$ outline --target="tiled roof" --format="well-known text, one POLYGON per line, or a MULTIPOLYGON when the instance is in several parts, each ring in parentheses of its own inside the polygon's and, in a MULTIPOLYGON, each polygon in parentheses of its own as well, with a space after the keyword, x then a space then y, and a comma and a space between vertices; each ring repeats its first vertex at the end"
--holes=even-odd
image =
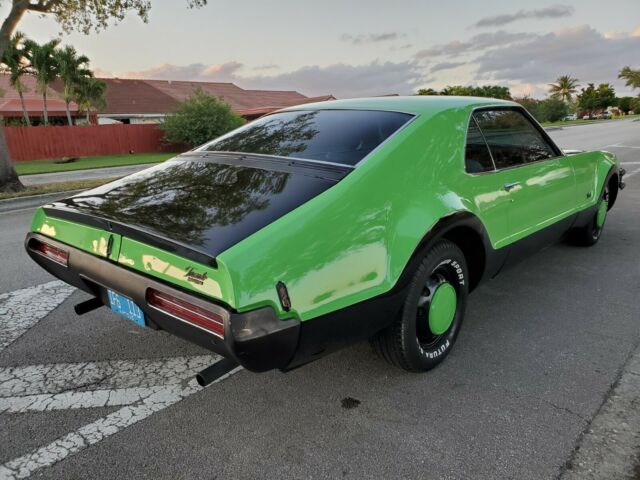
MULTIPOLYGON (((11 116, 22 115, 22 107, 20 102, 18 93, 10 84, 9 79, 9 75, 4 74, 0 74, 0 115, 11 116)), ((25 75, 20 79, 25 88, 23 95, 26 109, 30 115, 42 115, 44 102, 42 96, 37 87, 35 77, 29 75, 25 75)), ((65 103, 60 97, 60 92, 51 87, 47 89, 47 107, 49 115, 65 115, 65 103)), ((74 102, 70 102, 70 112, 77 113, 78 107, 74 102)))
MULTIPOLYGON (((308 102, 308 97, 295 91, 251 90, 245 90, 232 83, 159 80, 144 80, 104 79, 107 83, 107 107, 102 113, 109 113, 113 114, 122 113, 140 114, 171 113, 176 107, 178 102, 186 100, 197 89, 203 90, 206 94, 220 98, 231 106, 233 110, 240 114, 245 110, 266 109, 271 112, 276 109, 308 102)), ((332 96, 321 97, 327 98, 332 96)))
MULTIPOLYGON (((271 112, 280 108, 311 102, 335 99, 332 95, 310 98, 296 91, 256 90, 245 90, 232 83, 134 79, 102 78, 106 85, 106 108, 99 113, 118 115, 133 115, 166 114, 174 111, 179 103, 191 96, 196 89, 201 89, 207 94, 220 98, 231 106, 233 110, 242 115, 246 112, 253 116, 271 112)), ((41 95, 36 92, 35 78, 31 76, 23 76, 23 82, 27 88, 24 99, 32 99, 36 102, 29 105, 34 109, 32 114, 41 114, 41 95)), ((4 95, 0 95, 0 102, 18 98, 18 94, 9 84, 9 75, 0 75, 0 88, 4 95)), ((48 90, 49 104, 50 110, 57 111, 62 85, 60 81, 56 81, 48 90)), ((6 109, 13 108, 13 102, 5 103, 6 109)), ((73 103, 73 110, 77 112, 77 106, 73 103)))
POLYGON ((177 106, 179 99, 167 94, 155 87, 147 81, 141 80, 120 79, 114 78, 100 79, 105 82, 107 86, 106 91, 106 108, 100 113, 123 114, 162 114, 173 111, 177 106))

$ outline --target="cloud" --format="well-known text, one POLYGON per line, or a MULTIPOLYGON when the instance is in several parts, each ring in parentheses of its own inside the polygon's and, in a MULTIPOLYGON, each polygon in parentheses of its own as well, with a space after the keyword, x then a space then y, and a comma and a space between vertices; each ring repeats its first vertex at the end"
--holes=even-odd
POLYGON ((623 83, 617 80, 617 73, 623 66, 629 63, 629 52, 640 51, 640 36, 613 37, 609 38, 587 25, 566 29, 539 36, 526 42, 494 49, 486 52, 476 59, 479 78, 487 80, 508 80, 526 83, 549 83, 560 75, 569 74, 579 79, 583 85, 589 82, 608 82, 624 90, 623 83))
POLYGON ((253 66, 253 70, 270 70, 279 69, 280 67, 279 65, 273 64, 265 64, 267 65, 262 65, 254 67, 253 66))
POLYGON ((441 63, 435 64, 435 65, 431 67, 430 72, 433 73, 440 71, 445 70, 456 68, 465 64, 467 62, 443 62, 441 63))
POLYGON ((342 98, 389 94, 393 93, 406 94, 413 93, 417 85, 423 81, 423 73, 415 62, 398 62, 400 63, 374 61, 368 64, 360 65, 347 65, 342 63, 325 66, 306 66, 290 72, 272 76, 250 77, 239 77, 235 80, 241 87, 276 89, 293 89, 309 95, 333 94, 337 97, 342 98))
POLYGON ((349 42, 355 45, 370 43, 375 43, 396 40, 406 35, 395 32, 387 32, 385 33, 361 34, 355 36, 348 34, 343 34, 340 38, 342 41, 349 42))
POLYGON ((305 66, 290 72, 273 75, 243 75, 239 72, 245 69, 241 63, 233 61, 221 64, 206 65, 199 63, 181 66, 164 64, 137 71, 118 74, 123 78, 232 82, 243 88, 259 89, 296 90, 311 96, 329 94, 342 98, 389 94, 393 93, 411 94, 424 79, 424 74, 421 67, 416 62, 410 61, 396 63, 375 61, 361 65, 334 64, 326 66, 305 66))
POLYGON ((496 27, 505 25, 519 20, 528 19, 536 19, 559 18, 571 16, 574 12, 574 8, 567 5, 556 5, 544 8, 531 10, 521 10, 513 14, 507 14, 485 17, 476 22, 473 26, 478 27, 496 27))
POLYGON ((453 57, 467 53, 524 41, 535 37, 535 34, 523 32, 509 32, 502 30, 498 31, 478 34, 472 37, 467 41, 463 41, 457 40, 444 44, 435 45, 429 48, 418 51, 414 56, 418 59, 425 59, 438 56, 444 56, 453 57))
POLYGON ((238 62, 232 61, 226 63, 209 65, 198 63, 180 66, 169 64, 163 64, 155 66, 142 70, 124 72, 121 76, 125 78, 149 79, 172 80, 190 80, 195 81, 199 80, 206 81, 213 78, 220 82, 228 82, 235 78, 236 72, 244 66, 238 62))

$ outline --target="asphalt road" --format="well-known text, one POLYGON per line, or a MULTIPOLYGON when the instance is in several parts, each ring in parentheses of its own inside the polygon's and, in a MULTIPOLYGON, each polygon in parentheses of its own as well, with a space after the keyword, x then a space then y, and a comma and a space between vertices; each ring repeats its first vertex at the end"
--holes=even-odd
POLYGON ((610 214, 600 244, 588 250, 560 244, 547 249, 479 288, 470 298, 465 323, 455 348, 444 364, 428 374, 409 374, 387 365, 364 342, 287 374, 272 372, 259 375, 240 370, 203 390, 188 381, 198 369, 216 360, 205 351, 163 333, 143 330, 103 309, 78 318, 71 308, 87 296, 56 282, 32 263, 23 251, 22 242, 32 210, 0 214, 0 322, 0 476, 15 471, 44 478, 426 478, 505 478, 532 479, 557 478, 630 355, 639 344, 640 238, 640 122, 622 121, 568 128, 549 132, 563 148, 605 148, 618 154, 628 172, 628 185, 610 214))

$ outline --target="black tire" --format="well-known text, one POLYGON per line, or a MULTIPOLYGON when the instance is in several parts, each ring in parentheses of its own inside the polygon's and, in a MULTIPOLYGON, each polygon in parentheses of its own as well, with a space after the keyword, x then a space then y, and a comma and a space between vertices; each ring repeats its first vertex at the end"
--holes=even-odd
POLYGON ((587 247, 595 245, 599 240, 603 231, 606 219, 606 213, 608 209, 609 195, 609 187, 607 183, 603 189, 603 190, 596 205, 596 210, 588 223, 584 226, 576 229, 571 233, 570 240, 574 245, 587 247))
MULTIPOLYGON (((371 341, 375 350, 390 363, 408 371, 421 372, 432 369, 444 360, 455 342, 463 320, 468 294, 468 272, 466 260, 461 250, 452 242, 444 240, 438 242, 424 257, 414 274, 408 288, 408 292, 402 309, 392 325, 375 336, 371 341), (449 327, 444 332, 437 334, 432 331, 430 316, 433 309, 431 301, 435 298, 435 292, 444 284, 449 284, 455 291, 455 310, 449 327)), ((449 291, 451 287, 442 287, 449 291)))

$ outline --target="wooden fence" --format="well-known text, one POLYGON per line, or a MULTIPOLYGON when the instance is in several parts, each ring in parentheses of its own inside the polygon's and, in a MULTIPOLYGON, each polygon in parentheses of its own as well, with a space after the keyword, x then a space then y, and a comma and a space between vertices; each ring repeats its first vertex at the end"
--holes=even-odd
POLYGON ((170 144, 163 140, 163 132, 155 125, 136 125, 116 124, 114 125, 9 127, 4 129, 12 159, 18 162, 22 161, 46 159, 59 159, 65 157, 80 157, 134 153, 172 152, 186 150, 186 148, 170 144))

